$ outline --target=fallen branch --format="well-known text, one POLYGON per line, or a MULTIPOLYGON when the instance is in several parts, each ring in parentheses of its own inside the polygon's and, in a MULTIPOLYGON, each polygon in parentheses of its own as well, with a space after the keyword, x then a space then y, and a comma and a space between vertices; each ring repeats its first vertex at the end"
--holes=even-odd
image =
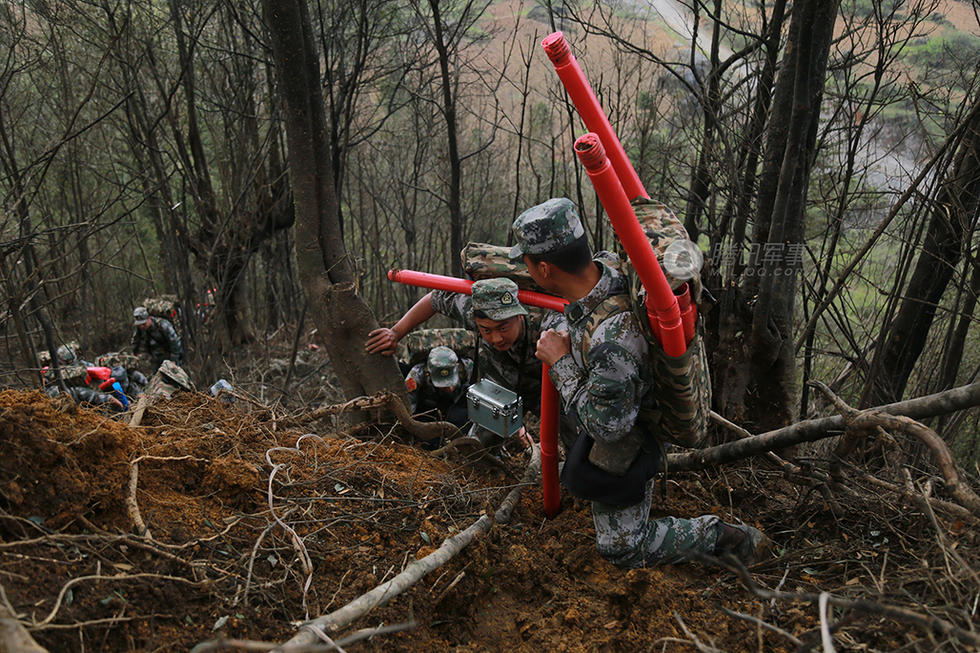
MULTIPOLYGON (((845 419, 840 415, 803 421, 783 428, 733 442, 690 452, 667 455, 668 469, 672 472, 697 470, 750 457, 770 451, 785 448, 799 443, 818 440, 843 433, 845 428, 845 419)), ((902 415, 915 419, 919 419, 946 414, 980 405, 980 382, 907 401, 890 404, 872 409, 890 415, 902 415)))
POLYGON ((420 440, 427 441, 444 437, 448 438, 460 431, 456 426, 448 422, 423 422, 415 420, 402 399, 393 393, 381 392, 369 397, 358 397, 343 403, 322 407, 300 417, 297 421, 301 424, 310 422, 331 415, 337 415, 353 411, 386 408, 393 413, 400 424, 412 435, 420 440))
MULTIPOLYGON (((384 625, 373 628, 367 628, 356 631, 336 641, 334 645, 315 644, 307 647, 293 649, 293 653, 326 653, 362 640, 412 629, 418 625, 414 620, 400 624, 384 625)), ((280 645, 276 642, 269 642, 250 640, 221 638, 200 643, 193 648, 190 653, 207 653, 226 650, 267 652, 280 645)))
POLYGON ((39 645, 17 619, 15 610, 8 600, 2 584, 0 586, 0 651, 12 653, 47 653, 47 649, 39 645))
POLYGON ((939 509, 954 517, 975 522, 979 518, 969 510, 960 505, 939 499, 932 496, 924 497, 917 492, 910 491, 908 487, 903 487, 876 477, 869 473, 845 461, 841 462, 848 467, 848 473, 874 486, 897 494, 913 501, 926 513, 926 506, 939 509))
POLYGON ((483 514, 477 521, 465 530, 445 540, 437 550, 421 559, 412 562, 400 573, 390 580, 378 586, 339 609, 331 613, 312 620, 303 625, 297 634, 276 650, 283 653, 292 652, 316 642, 317 638, 311 627, 330 632, 334 632, 362 616, 374 608, 407 590, 427 574, 445 564, 470 543, 476 536, 489 532, 493 522, 489 516, 483 514))
POLYGON ((906 416, 888 414, 877 409, 859 411, 847 405, 825 385, 817 381, 811 381, 813 385, 822 391, 835 405, 851 432, 866 432, 878 427, 894 432, 901 432, 918 440, 932 452, 934 460, 943 476, 946 486, 950 493, 958 502, 976 515, 980 517, 980 497, 967 485, 960 481, 960 476, 951 453, 945 443, 932 429, 906 416))
POLYGON ((531 457, 522 479, 517 486, 510 490, 495 513, 494 518, 496 523, 508 523, 515 508, 523 488, 533 484, 540 478, 541 459, 540 452, 540 447, 536 442, 531 449, 531 457))
MULTIPOLYGON (((335 611, 307 622, 294 637, 275 650, 281 653, 295 653, 317 642, 316 629, 327 633, 334 632, 366 614, 374 608, 407 590, 426 575, 449 561, 479 535, 486 534, 492 528, 493 522, 489 516, 484 514, 466 530, 446 539, 438 549, 420 560, 413 561, 400 573, 392 579, 381 584, 335 611)), ((523 485, 513 488, 496 513, 508 519, 523 485)), ((540 466, 540 449, 534 446, 528 468, 523 478, 534 477, 535 465, 540 466)))

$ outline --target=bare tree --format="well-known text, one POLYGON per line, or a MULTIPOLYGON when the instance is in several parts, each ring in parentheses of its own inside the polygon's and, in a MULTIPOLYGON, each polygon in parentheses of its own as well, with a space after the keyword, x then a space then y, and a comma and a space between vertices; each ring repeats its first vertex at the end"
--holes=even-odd
POLYGON ((353 269, 340 234, 334 178, 328 141, 325 136, 326 121, 319 72, 319 55, 315 47, 308 10, 304 0, 263 0, 263 9, 270 34, 287 137, 290 183, 296 208, 297 250, 301 284, 306 292, 313 321, 336 369, 348 397, 374 393, 379 390, 405 391, 396 363, 391 358, 364 354, 363 343, 368 332, 377 326, 373 314, 355 291, 353 269))
MULTIPOLYGON (((961 140, 956 150, 952 167, 940 187, 930 211, 930 218, 922 249, 894 320, 888 327, 887 334, 875 358, 869 380, 870 392, 868 399, 871 403, 886 403, 901 399, 913 368, 922 352, 938 308, 955 269, 969 244, 980 216, 980 111, 970 109, 961 140)), ((976 107, 978 98, 974 97, 971 106, 976 107)))

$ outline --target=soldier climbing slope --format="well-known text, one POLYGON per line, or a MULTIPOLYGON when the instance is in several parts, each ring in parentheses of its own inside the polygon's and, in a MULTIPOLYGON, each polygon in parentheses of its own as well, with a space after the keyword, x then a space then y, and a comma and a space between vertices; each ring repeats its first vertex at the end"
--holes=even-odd
POLYGON ((145 306, 138 306, 133 311, 134 329, 131 342, 133 353, 137 355, 144 353, 148 354, 151 360, 152 371, 155 372, 165 360, 171 360, 179 366, 182 362, 183 356, 183 349, 180 337, 171 322, 165 318, 150 315, 145 306))
POLYGON ((61 394, 66 394, 77 403, 87 404, 96 407, 110 408, 115 411, 122 411, 126 408, 120 400, 111 394, 96 390, 86 385, 87 369, 84 364, 70 364, 60 368, 61 376, 65 384, 64 390, 55 380, 53 370, 48 370, 41 376, 45 392, 49 397, 54 398, 61 394))
POLYGON ((428 416, 432 416, 460 427, 464 426, 468 420, 466 401, 466 392, 474 370, 474 362, 467 358, 460 359, 452 349, 438 345, 431 350, 425 363, 413 366, 406 377, 405 382, 409 395, 412 413, 424 418, 428 416))
POLYGON ((609 310, 610 299, 626 293, 625 279, 619 271, 605 262, 611 254, 602 253, 594 259, 574 204, 566 198, 555 198, 524 211, 512 225, 517 243, 511 256, 523 259, 534 281, 544 289, 567 299, 567 331, 545 330, 537 341, 536 356, 551 367, 549 373, 561 397, 562 413, 576 421, 575 441, 565 441, 567 453, 560 478, 574 495, 592 501, 597 547, 601 555, 620 567, 635 567, 680 562, 698 554, 734 553, 746 565, 757 560, 769 542, 755 527, 727 524, 713 514, 690 519, 650 517, 655 475, 660 466, 664 430, 655 410, 642 411, 670 393, 670 387, 698 381, 663 377, 664 371, 681 369, 683 375, 692 376, 690 368, 669 360, 659 347, 648 343, 632 310, 609 310))
MULTIPOLYGON (((541 363, 534 357, 534 344, 542 328, 543 312, 530 313, 518 300, 518 287, 512 280, 504 278, 492 278, 473 282, 470 295, 434 290, 424 296, 391 328, 379 328, 370 332, 364 348, 367 352, 392 355, 400 339, 417 326, 439 313, 478 331, 481 337, 477 363, 479 375, 516 392, 523 398, 524 407, 535 413, 539 411, 541 384, 541 363)), ((485 445, 492 434, 482 432, 477 434, 485 445)), ((560 315, 551 313, 547 320, 560 320, 560 315)))

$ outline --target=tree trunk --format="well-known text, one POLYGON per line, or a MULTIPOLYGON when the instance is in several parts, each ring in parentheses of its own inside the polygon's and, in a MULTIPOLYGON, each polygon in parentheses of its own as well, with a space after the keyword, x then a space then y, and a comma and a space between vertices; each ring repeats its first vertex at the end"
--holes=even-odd
POLYGON ((457 254, 463 248, 461 193, 461 160, 459 149, 457 129, 456 100, 453 91, 456 85, 453 81, 449 66, 449 46, 446 41, 439 6, 439 0, 428 0, 433 15, 434 33, 434 43, 438 56, 443 98, 442 112, 447 126, 447 141, 450 173, 448 203, 450 219, 451 268, 453 276, 462 277, 462 265, 457 254))
POLYGON ((374 315, 355 291, 353 269, 341 238, 331 159, 325 128, 325 113, 321 91, 318 54, 315 50, 307 6, 304 0, 263 0, 263 10, 270 30, 273 55, 279 78, 278 86, 287 136, 290 182, 295 204, 299 277, 310 303, 310 315, 348 398, 383 390, 405 394, 404 385, 394 358, 365 354, 363 344, 369 331, 378 326, 374 315))
POLYGON ((738 394, 724 397, 726 411, 745 418, 757 430, 777 428, 793 422, 796 405, 796 371, 793 332, 794 309, 800 260, 792 255, 804 242, 805 204, 815 144, 827 61, 838 5, 837 1, 807 0, 794 5, 787 42, 774 93, 753 236, 753 257, 746 272, 745 297, 754 297, 753 303, 740 311, 738 306, 729 318, 739 323, 746 338, 745 346, 730 353, 734 360, 727 366, 738 394))
POLYGON ((871 390, 863 405, 888 403, 899 400, 903 394, 914 366, 922 352, 936 312, 947 286, 962 255, 965 235, 972 233, 971 225, 976 222, 980 208, 980 112, 973 114, 955 158, 952 171, 943 182, 933 207, 924 245, 897 314, 888 331, 882 348, 872 368, 871 390))

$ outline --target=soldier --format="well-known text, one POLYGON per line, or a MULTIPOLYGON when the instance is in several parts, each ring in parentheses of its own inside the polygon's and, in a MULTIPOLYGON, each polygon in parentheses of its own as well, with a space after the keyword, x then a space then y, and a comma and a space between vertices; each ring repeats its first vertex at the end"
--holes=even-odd
POLYGON ((52 398, 65 393, 78 403, 85 403, 97 407, 105 406, 117 411, 122 411, 126 409, 121 401, 110 394, 98 391, 86 386, 87 368, 81 364, 72 364, 59 368, 66 387, 65 391, 56 383, 52 373, 42 375, 42 380, 45 386, 45 393, 52 398))
POLYGON ((134 355, 117 352, 109 352, 99 357, 97 361, 98 365, 110 368, 112 377, 119 383, 124 393, 131 399, 137 397, 148 384, 148 380, 144 374, 136 368, 139 359, 134 355))
MULTIPOLYGON (((518 301, 518 287, 512 280, 504 278, 492 278, 473 282, 471 295, 434 290, 424 296, 391 328, 379 328, 370 332, 365 348, 368 352, 392 355, 400 339, 417 326, 439 313, 478 331, 481 337, 477 356, 480 376, 490 379, 502 386, 513 390, 522 397, 524 407, 535 413, 539 411, 541 387, 541 363, 534 357, 534 345, 542 327, 542 312, 531 313, 518 301)), ((559 314, 550 314, 549 320, 560 318, 559 314)), ((480 434, 482 440, 488 434, 480 434)))
MULTIPOLYGON (((65 368, 75 365, 88 366, 92 364, 78 358, 77 353, 79 349, 78 341, 73 341, 61 345, 54 351, 60 368, 65 368)), ((43 366, 41 370, 41 376, 45 379, 45 383, 55 383, 49 380, 53 372, 50 366, 50 355, 44 350, 39 358, 43 366)))
POLYGON ((424 416, 436 414, 441 419, 461 427, 468 421, 466 393, 473 370, 473 361, 465 357, 460 359, 452 349, 438 345, 431 350, 425 363, 413 366, 404 380, 409 394, 412 413, 424 416))
POLYGON ((183 350, 180 338, 172 323, 166 318, 151 316, 145 307, 139 306, 134 309, 133 316, 135 328, 132 337, 132 349, 134 354, 138 355, 144 352, 150 356, 153 372, 158 369, 164 360, 171 360, 179 366, 182 362, 183 350))
POLYGON ((574 204, 566 198, 555 198, 524 211, 512 225, 517 243, 510 256, 523 259, 534 281, 544 290, 568 299, 565 315, 568 331, 545 330, 537 341, 536 356, 550 367, 550 376, 561 396, 562 412, 578 425, 574 441, 565 441, 567 454, 560 478, 573 494, 592 501, 597 547, 601 555, 613 563, 626 568, 679 562, 698 554, 734 553, 745 564, 752 564, 769 544, 763 533, 748 525, 729 525, 713 514, 690 519, 650 518, 655 474, 659 467, 663 434, 657 422, 646 420, 653 412, 640 413, 667 387, 650 361, 667 355, 648 344, 627 301, 621 310, 609 310, 616 297, 627 293, 625 279, 619 271, 606 263, 613 254, 602 252, 594 259, 574 204))

